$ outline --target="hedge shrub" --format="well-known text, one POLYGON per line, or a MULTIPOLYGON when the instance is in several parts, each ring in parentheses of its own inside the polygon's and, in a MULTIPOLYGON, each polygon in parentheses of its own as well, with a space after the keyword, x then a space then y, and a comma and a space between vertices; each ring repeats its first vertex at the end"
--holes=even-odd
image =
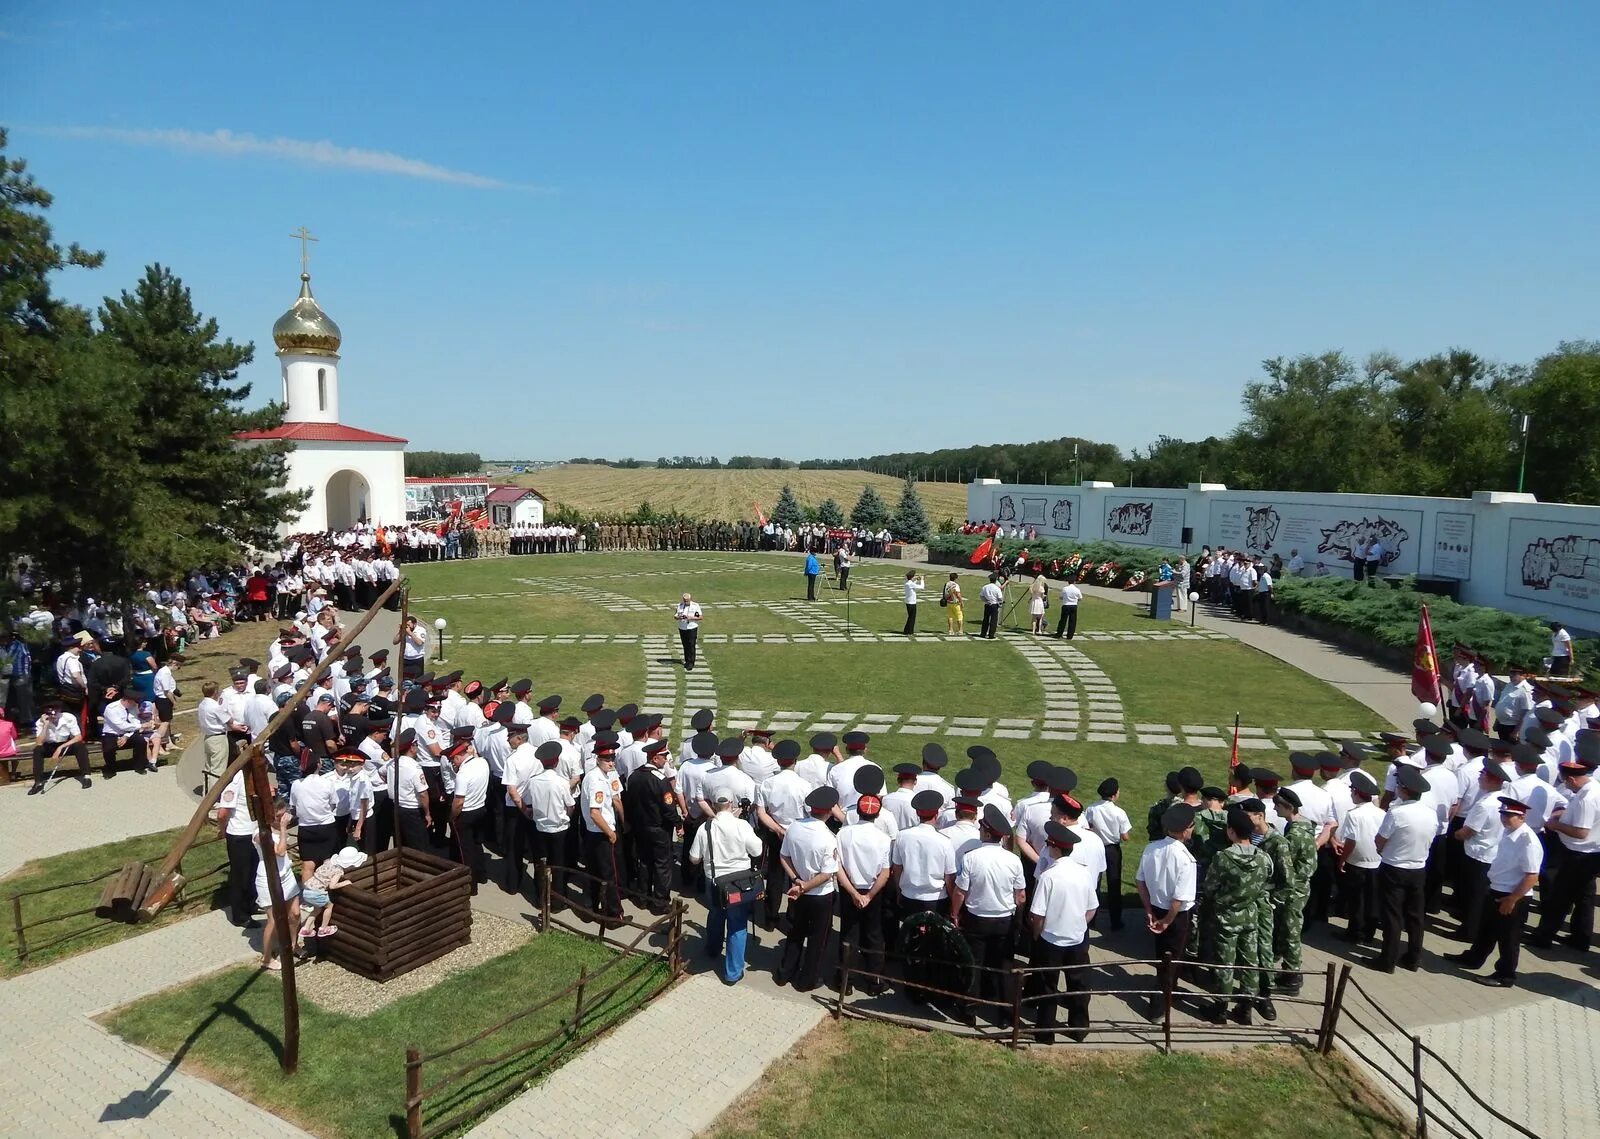
POLYGON ((1454 643, 1468 645, 1501 672, 1510 664, 1521 664, 1536 670, 1549 651, 1550 630, 1542 620, 1486 607, 1460 604, 1442 596, 1422 593, 1412 588, 1411 579, 1395 579, 1377 588, 1345 579, 1288 577, 1275 583, 1274 598, 1280 609, 1349 628, 1390 647, 1410 650, 1415 643, 1420 606, 1426 603, 1441 666, 1447 668, 1454 643))
MULTIPOLYGON (((1101 541, 1085 542, 1041 538, 1033 540, 1007 538, 999 542, 1003 558, 1013 558, 1026 548, 1032 560, 1039 561, 1046 577, 1133 588, 1146 579, 1153 579, 1161 558, 1166 555, 1175 563, 1178 555, 1173 551, 1101 541), (1079 558, 1083 566, 1101 567, 1107 563, 1113 563, 1117 569, 1109 581, 1093 572, 1068 572, 1066 567, 1073 557, 1079 558)), ((956 533, 935 535, 927 543, 930 552, 966 560, 988 536, 956 533)))

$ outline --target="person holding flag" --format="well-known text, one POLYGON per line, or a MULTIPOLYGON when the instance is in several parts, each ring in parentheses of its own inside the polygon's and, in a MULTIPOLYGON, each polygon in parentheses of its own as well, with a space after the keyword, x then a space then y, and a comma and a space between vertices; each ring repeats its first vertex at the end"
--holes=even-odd
MULTIPOLYGON (((1419 622, 1414 648, 1411 688, 1413 695, 1420 703, 1431 704, 1437 708, 1443 705, 1439 666, 1427 606, 1422 604, 1419 613, 1419 622)), ((1458 694, 1461 690, 1459 676, 1456 682, 1458 694)))

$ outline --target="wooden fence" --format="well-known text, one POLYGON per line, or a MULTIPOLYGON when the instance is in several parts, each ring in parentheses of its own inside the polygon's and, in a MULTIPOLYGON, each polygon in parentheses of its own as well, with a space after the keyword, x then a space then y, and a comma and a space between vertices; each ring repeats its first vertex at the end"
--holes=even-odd
MULTIPOLYGON (((540 867, 540 889, 543 929, 564 928, 617 949, 618 955, 595 970, 581 969, 577 979, 556 993, 456 1043, 429 1053, 408 1046, 405 1061, 406 1080, 405 1123, 407 1139, 431 1139, 458 1129, 520 1093, 533 1080, 557 1067, 575 1052, 621 1021, 608 1016, 595 1024, 593 1017, 607 1002, 664 963, 666 975, 636 999, 640 1008, 668 989, 683 973, 682 938, 684 903, 675 901, 667 914, 646 925, 626 918, 602 924, 603 915, 576 904, 570 905, 570 912, 597 925, 594 930, 551 914, 548 870, 540 867), (518 1043, 494 1055, 461 1064, 425 1084, 423 1069, 496 1035, 538 1013, 560 1006, 565 1010, 557 1027, 535 1040, 518 1043), (447 1117, 423 1126, 424 1104, 447 1094, 466 1095, 476 1075, 496 1069, 494 1089, 447 1117), (609 929, 631 928, 638 931, 628 942, 610 935, 609 929), (661 941, 657 948, 645 947, 652 939, 661 941)), ((571 877, 587 877, 570 871, 571 877)))

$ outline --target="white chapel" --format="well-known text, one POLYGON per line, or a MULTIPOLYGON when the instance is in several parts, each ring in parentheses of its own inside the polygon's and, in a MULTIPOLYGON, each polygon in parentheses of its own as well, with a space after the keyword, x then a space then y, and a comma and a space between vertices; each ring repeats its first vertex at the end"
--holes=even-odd
MULTIPOLYGON (((338 368, 341 333, 336 323, 323 311, 312 294, 304 250, 299 297, 273 325, 273 337, 280 362, 285 408, 284 424, 271 430, 240 433, 236 438, 245 443, 284 440, 294 445, 287 458, 287 488, 311 490, 309 501, 300 518, 286 526, 286 533, 340 530, 358 523, 393 525, 405 522, 404 439, 359 429, 340 422, 338 368)), ((304 240, 316 240, 303 232, 294 235, 304 240)))

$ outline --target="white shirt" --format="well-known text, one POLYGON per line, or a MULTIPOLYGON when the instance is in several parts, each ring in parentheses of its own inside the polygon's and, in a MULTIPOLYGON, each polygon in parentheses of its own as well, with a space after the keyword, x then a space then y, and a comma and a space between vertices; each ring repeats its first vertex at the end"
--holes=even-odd
POLYGON ((200 700, 197 710, 197 722, 202 736, 226 735, 230 726, 230 719, 227 713, 216 699, 211 697, 204 697, 200 700))
POLYGON ((858 754, 848 754, 846 759, 834 765, 828 773, 827 780, 830 785, 838 794, 840 801, 839 806, 849 820, 855 821, 854 809, 861 795, 854 787, 855 772, 870 762, 865 756, 858 754))
POLYGON ((300 826, 331 824, 335 822, 338 812, 338 796, 333 780, 327 775, 313 773, 295 781, 290 792, 291 807, 300 826))
POLYGON ((570 780, 554 767, 546 769, 539 765, 536 771, 518 787, 527 813, 537 830, 547 834, 560 833, 569 829, 570 813, 575 801, 570 780))
POLYGON ((178 687, 175 677, 169 665, 164 664, 157 671, 153 683, 154 695, 160 699, 171 699, 178 687))
POLYGON ((919 820, 911 804, 917 789, 913 787, 899 788, 887 794, 883 800, 883 809, 880 819, 886 816, 892 817, 898 829, 906 829, 916 826, 919 820))
POLYGON ((775 775, 779 769, 769 750, 761 746, 752 744, 742 752, 739 761, 739 768, 759 786, 775 775))
POLYGON ((391 768, 393 783, 390 789, 396 804, 400 809, 417 809, 427 794, 427 784, 421 766, 413 755, 402 755, 395 760, 391 768))
POLYGON ((136 708, 131 709, 120 699, 106 705, 102 712, 102 736, 123 736, 135 734, 141 729, 141 722, 136 708))
POLYGON ((225 833, 230 836, 254 836, 258 829, 250 813, 244 782, 243 770, 236 772, 218 800, 218 808, 231 811, 225 826, 225 833))
POLYGON ((1536 835, 1526 823, 1514 829, 1504 829, 1488 873, 1490 889, 1502 893, 1510 893, 1518 888, 1527 874, 1538 874, 1542 866, 1543 848, 1536 835))
POLYGON ((1431 843, 1437 832, 1438 823, 1436 810, 1431 804, 1420 800, 1397 800, 1390 806, 1376 835, 1386 843, 1380 853, 1380 863, 1404 870, 1417 870, 1425 867, 1431 843))
POLYGON ((1131 822, 1128 816, 1116 802, 1109 800, 1101 800, 1089 805, 1085 810, 1082 821, 1086 827, 1092 831, 1107 845, 1118 844, 1123 836, 1131 831, 1131 822))
POLYGON ((823 786, 828 782, 830 767, 827 757, 819 753, 812 753, 800 758, 794 766, 795 772, 813 789, 823 786))
POLYGON ((1176 899, 1181 911, 1193 908, 1196 892, 1197 867, 1194 858, 1183 844, 1167 836, 1150 843, 1142 853, 1135 881, 1144 883, 1150 897, 1152 909, 1159 913, 1165 913, 1176 899))
POLYGON ((918 775, 914 787, 915 791, 933 790, 939 792, 941 799, 941 809, 955 798, 956 794, 955 787, 936 772, 925 770, 918 775))
POLYGON ((455 787, 453 797, 463 799, 462 812, 481 810, 485 804, 490 774, 489 764, 482 756, 473 755, 463 761, 456 771, 455 787))
POLYGON ((967 852, 982 844, 982 837, 977 822, 969 820, 958 820, 940 829, 940 833, 947 839, 954 848, 958 868, 961 859, 967 852))
POLYGON ((857 823, 841 828, 837 837, 840 867, 853 886, 860 892, 870 889, 879 874, 891 868, 891 838, 873 823, 857 823))
POLYGON ((680 631, 685 631, 697 629, 703 617, 703 612, 699 604, 691 601, 687 603, 681 603, 676 607, 675 616, 677 627, 680 631))
POLYGON ((77 719, 73 714, 63 711, 57 713, 53 725, 41 716, 35 723, 35 732, 41 744, 60 744, 79 735, 80 729, 77 719))
POLYGON ((534 748, 524 742, 510 752, 503 764, 502 782, 505 788, 504 806, 515 806, 511 791, 515 788, 520 795, 522 787, 542 769, 542 763, 536 758, 534 748))
POLYGON ((1375 869, 1381 862, 1375 843, 1375 839, 1386 813, 1371 801, 1351 807, 1340 824, 1336 836, 1341 846, 1351 846, 1345 860, 1348 865, 1364 869, 1375 869))
POLYGON ((899 890, 908 898, 920 901, 932 901, 946 896, 945 878, 956 873, 955 848, 945 836, 929 824, 918 825, 899 831, 892 842, 892 864, 901 867, 899 890))
POLYGON ((1553 633, 1551 639, 1551 657, 1571 656, 1571 635, 1563 629, 1553 633))
POLYGON ((789 861, 801 883, 823 872, 828 875, 825 881, 805 891, 809 895, 824 895, 834 893, 838 887, 833 876, 839 869, 837 841, 825 823, 813 816, 798 822, 787 829, 780 848, 780 855, 789 861))
POLYGON ((1003 603, 1004 593, 1001 587, 996 582, 988 582, 979 591, 979 599, 983 604, 997 606, 1003 603))
POLYGON ((614 771, 609 775, 600 770, 597 766, 584 777, 582 784, 583 819, 586 829, 592 833, 599 833, 602 829, 593 819, 590 811, 598 811, 605 824, 614 832, 616 828, 615 808, 621 793, 621 784, 614 771))
POLYGON ((701 780, 701 793, 708 804, 713 804, 719 792, 728 794, 736 809, 744 799, 754 803, 757 793, 756 783, 736 765, 724 765, 707 772, 701 780))
POLYGON ((776 823, 787 828, 806 813, 805 800, 813 787, 792 769, 782 770, 758 787, 757 802, 776 823))
POLYGON ((748 823, 729 810, 718 813, 697 831, 689 853, 691 861, 706 868, 707 873, 721 879, 728 874, 751 870, 753 864, 752 859, 761 853, 762 843, 748 823))
POLYGON ((925 582, 915 579, 908 579, 903 582, 903 595, 904 603, 908 605, 916 605, 919 591, 925 588, 925 582))
POLYGON ((1480 797, 1465 820, 1463 825, 1475 833, 1464 842, 1465 853, 1472 859, 1487 864, 1492 862, 1503 828, 1499 815, 1499 808, 1502 792, 1489 792, 1480 797))
POLYGON ((1081 591, 1074 583, 1068 582, 1062 585, 1059 595, 1062 607, 1074 607, 1080 604, 1083 596, 1081 591))
MULTIPOLYGON (((1058 946, 1074 946, 1082 943, 1087 933, 1087 918, 1098 906, 1093 879, 1087 870, 1069 858, 1058 862, 1037 877, 1030 914, 1043 917, 1041 936, 1048 943, 1058 946)), ((1190 879, 1194 878, 1192 857, 1190 863, 1190 879)))
POLYGON ((688 807, 689 818, 698 819, 705 817, 705 813, 698 805, 698 801, 704 797, 704 781, 714 768, 710 761, 696 757, 683 763, 678 772, 678 788, 688 807))
POLYGON ((963 907, 979 917, 994 918, 1010 917, 1016 910, 1015 893, 1026 889, 1021 858, 997 843, 986 843, 970 850, 958 861, 955 884, 966 896, 963 907))
POLYGON ((1494 705, 1496 723, 1503 726, 1520 726, 1524 716, 1533 708, 1532 687, 1524 680, 1514 685, 1509 683, 1503 688, 1494 705))
POLYGON ((1559 822, 1569 826, 1588 828, 1588 836, 1584 839, 1576 839, 1564 834, 1559 836, 1562 843, 1570 850, 1581 853, 1600 851, 1600 794, 1597 790, 1598 783, 1592 778, 1582 788, 1571 794, 1559 822))

